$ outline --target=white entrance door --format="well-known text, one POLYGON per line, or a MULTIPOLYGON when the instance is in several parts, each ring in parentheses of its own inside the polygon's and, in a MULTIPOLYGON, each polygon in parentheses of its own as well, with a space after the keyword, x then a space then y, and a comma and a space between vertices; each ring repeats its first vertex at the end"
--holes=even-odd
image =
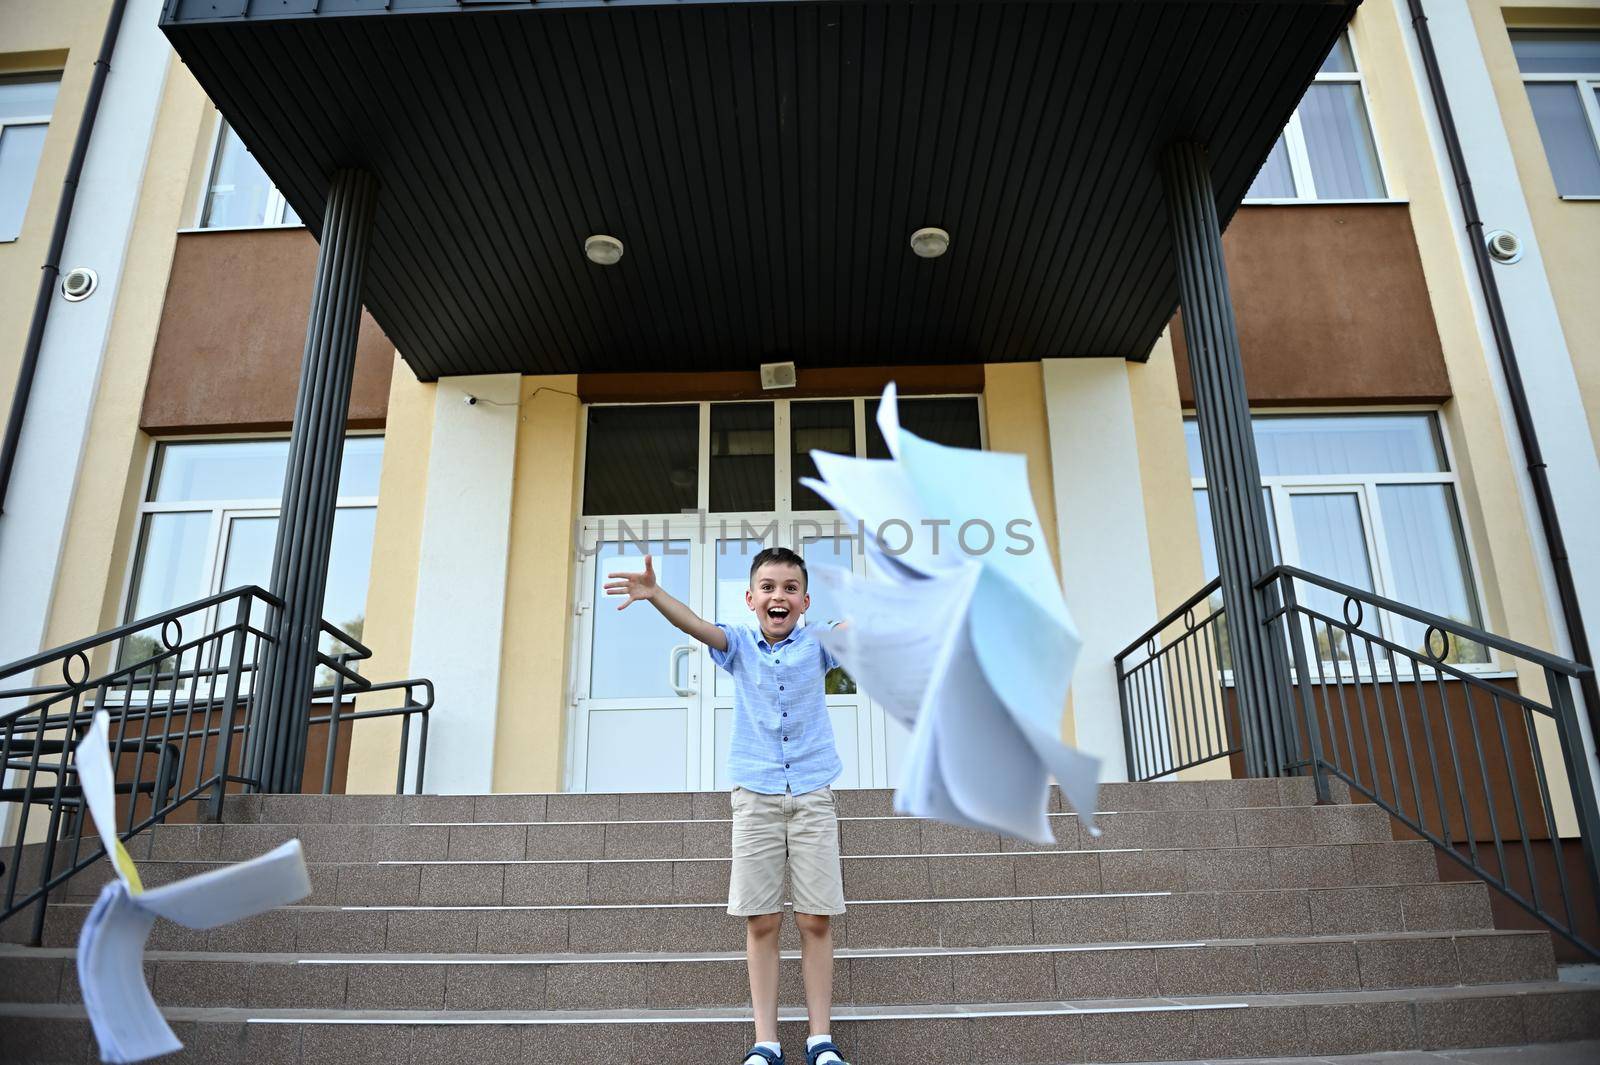
POLYGON ((693 538, 659 521, 650 523, 656 538, 645 541, 617 538, 596 542, 589 533, 584 543, 595 548, 584 560, 580 581, 578 651, 574 681, 574 718, 569 751, 569 791, 696 791, 703 776, 700 684, 704 666, 702 647, 667 623, 651 605, 639 602, 619 612, 617 600, 604 593, 607 572, 642 570, 643 554, 651 553, 658 581, 668 593, 700 611, 700 565, 693 538))

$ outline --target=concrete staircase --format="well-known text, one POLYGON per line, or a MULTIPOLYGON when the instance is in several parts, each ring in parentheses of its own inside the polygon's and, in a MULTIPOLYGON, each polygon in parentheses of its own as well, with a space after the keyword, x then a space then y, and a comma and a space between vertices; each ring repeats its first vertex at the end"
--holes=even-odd
MULTIPOLYGON (((835 1038, 858 1065, 1175 1060, 1312 1056, 1600 1039, 1600 986, 1559 983, 1547 934, 1494 930, 1484 885, 1440 882, 1429 844, 1392 841, 1388 818, 1373 806, 1314 806, 1309 780, 1106 785, 1102 838, 1090 839, 1070 813, 1053 814, 1057 847, 1043 851, 979 833, 892 815, 888 791, 839 793, 847 914, 836 921, 835 1038)), ((135 843, 149 885, 260 853, 292 836, 304 841, 315 893, 302 905, 208 933, 158 923, 148 953, 147 976, 193 1061, 351 1065, 407 1061, 734 1064, 751 1041, 741 922, 724 914, 730 826, 726 793, 620 795, 233 797, 223 824, 159 826, 135 843)), ((79 1002, 71 945, 104 873, 75 880, 49 908, 44 948, 0 945, 0 1060, 30 1064, 97 1060, 79 1002)), ((782 985, 785 1046, 796 1060, 804 1038, 798 961, 785 956, 782 985)), ((25 917, 0 928, 0 937, 20 938, 25 917)), ((798 947, 786 921, 785 950, 798 947)))

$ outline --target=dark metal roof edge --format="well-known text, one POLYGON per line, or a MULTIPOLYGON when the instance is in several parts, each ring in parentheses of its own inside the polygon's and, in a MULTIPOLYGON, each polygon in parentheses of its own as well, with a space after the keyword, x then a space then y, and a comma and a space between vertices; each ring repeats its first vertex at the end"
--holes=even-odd
MULTIPOLYGON (((252 0, 233 0, 229 3, 218 3, 213 0, 166 0, 158 23, 162 29, 344 19, 388 16, 498 14, 532 11, 612 10, 617 9, 761 6, 774 7, 826 4, 860 6, 926 5, 930 0, 380 0, 298 0, 298 8, 251 11, 252 0), (206 14, 186 14, 190 10, 204 9, 206 14)), ((995 4, 1031 4, 1042 3, 1088 5, 1115 2, 1121 5, 1210 5, 1327 7, 1345 4, 1350 0, 987 0, 995 4)))

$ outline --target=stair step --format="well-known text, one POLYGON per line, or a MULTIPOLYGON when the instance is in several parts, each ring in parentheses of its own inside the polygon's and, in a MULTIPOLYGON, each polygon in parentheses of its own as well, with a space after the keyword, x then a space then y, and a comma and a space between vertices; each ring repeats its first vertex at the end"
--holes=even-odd
MULTIPOLYGON (((250 795, 226 797, 223 820, 236 823, 331 823, 405 824, 414 822, 688 820, 728 818, 728 791, 656 793, 545 793, 474 795, 250 795)), ((1116 811, 1222 809, 1247 807, 1310 806, 1316 802, 1310 778, 1283 778, 1101 784, 1099 807, 1116 811)), ((841 789, 836 792, 840 816, 893 816, 892 789, 841 789)), ((1059 789, 1051 787, 1050 811, 1065 812, 1059 789)))
MULTIPOLYGON (((135 859, 203 859, 240 860, 262 853, 293 837, 301 839, 311 860, 352 860, 478 858, 571 859, 728 857, 731 821, 721 818, 597 821, 421 822, 405 825, 346 823, 232 823, 158 826, 130 843, 135 859)), ((1051 816, 1057 849, 1108 849, 1141 847, 1256 847, 1393 841, 1389 817, 1375 805, 1352 805, 1113 812, 1099 818, 1100 837, 1082 830, 1075 814, 1051 816)), ((921 819, 877 816, 840 817, 841 849, 847 855, 986 852, 1039 849, 1037 845, 921 819)))
MULTIPOLYGON (((1549 981, 1472 987, 1273 995, 838 1008, 832 1032, 850 1058, 879 1065, 921 1065, 925 1063, 1142 1061, 1340 1054, 1538 1043, 1600 1038, 1600 988, 1549 981)), ((358 1062, 464 1060, 479 1063, 542 1061, 604 1061, 694 1065, 735 1059, 749 1044, 748 1008, 637 1011, 388 1011, 171 1008, 166 1011, 194 1061, 259 1065, 351 1065, 358 1062)), ((0 1005, 11 1059, 20 1065, 87 1061, 92 1041, 80 1007, 68 1005, 0 1005)), ((791 1048, 802 1044, 805 1031, 799 1010, 781 1013, 780 1036, 791 1048)))
MULTIPOLYGON (((1189 940, 1408 931, 1465 930, 1493 927, 1486 887, 1480 882, 1208 892, 1093 893, 986 898, 924 898, 851 901, 850 912, 834 920, 835 943, 841 947, 984 946, 1100 942, 1189 940)), ((151 939, 152 949, 223 951, 401 953, 419 952, 628 951, 644 943, 665 951, 743 950, 744 929, 719 903, 452 906, 293 906, 208 932, 158 922, 151 939)), ((44 946, 74 944, 88 904, 60 902, 47 911, 44 946)), ((15 942, 26 930, 19 919, 0 927, 15 942)), ((792 922, 785 922, 786 945, 796 947, 792 922)))
MULTIPOLYGON (((842 861, 845 897, 856 900, 938 897, 984 897, 1101 892, 1265 890, 1274 888, 1429 883, 1439 878, 1432 845, 1423 841, 1260 848, 1216 848, 1014 852, 981 854, 845 856, 842 861)), ((577 861, 515 859, 376 862, 310 862, 314 905, 561 905, 727 901, 731 858, 615 859, 577 861)), ((146 862, 141 865, 142 878, 152 887, 225 866, 225 862, 146 862)), ((91 899, 112 872, 105 865, 76 877, 63 898, 91 899)))
MULTIPOLYGON (((1147 944, 1130 943, 1014 948, 843 950, 835 956, 834 1001, 840 1005, 970 1003, 1081 998, 1111 994, 1129 998, 1386 989, 1555 980, 1556 970, 1548 934, 1489 930, 1147 944)), ((486 1010, 513 1004, 526 1009, 686 1008, 733 1006, 749 998, 745 961, 740 953, 564 955, 359 955, 150 952, 149 981, 157 1000, 168 1006, 270 1008, 486 1010)), ((0 949, 0 1001, 80 1002, 71 948, 0 949)), ((780 1001, 804 1001, 798 954, 790 953, 780 968, 780 1001)))

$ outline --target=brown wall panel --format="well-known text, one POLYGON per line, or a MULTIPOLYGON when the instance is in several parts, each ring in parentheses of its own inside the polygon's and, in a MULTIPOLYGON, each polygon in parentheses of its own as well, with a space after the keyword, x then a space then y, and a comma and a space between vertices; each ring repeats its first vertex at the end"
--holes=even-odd
MULTIPOLYGON (((304 228, 287 228, 183 233, 179 235, 141 416, 141 428, 157 434, 283 430, 291 423, 302 355, 318 245, 304 228)), ((394 348, 371 317, 363 313, 348 423, 355 428, 377 428, 384 424, 394 348)))
MULTIPOLYGON (((1252 405, 1275 405, 1443 401, 1451 391, 1407 204, 1244 206, 1236 214, 1224 236, 1224 248, 1238 324, 1247 388, 1252 405)), ((1193 404, 1180 313, 1173 322, 1178 382, 1184 404, 1193 404)))

